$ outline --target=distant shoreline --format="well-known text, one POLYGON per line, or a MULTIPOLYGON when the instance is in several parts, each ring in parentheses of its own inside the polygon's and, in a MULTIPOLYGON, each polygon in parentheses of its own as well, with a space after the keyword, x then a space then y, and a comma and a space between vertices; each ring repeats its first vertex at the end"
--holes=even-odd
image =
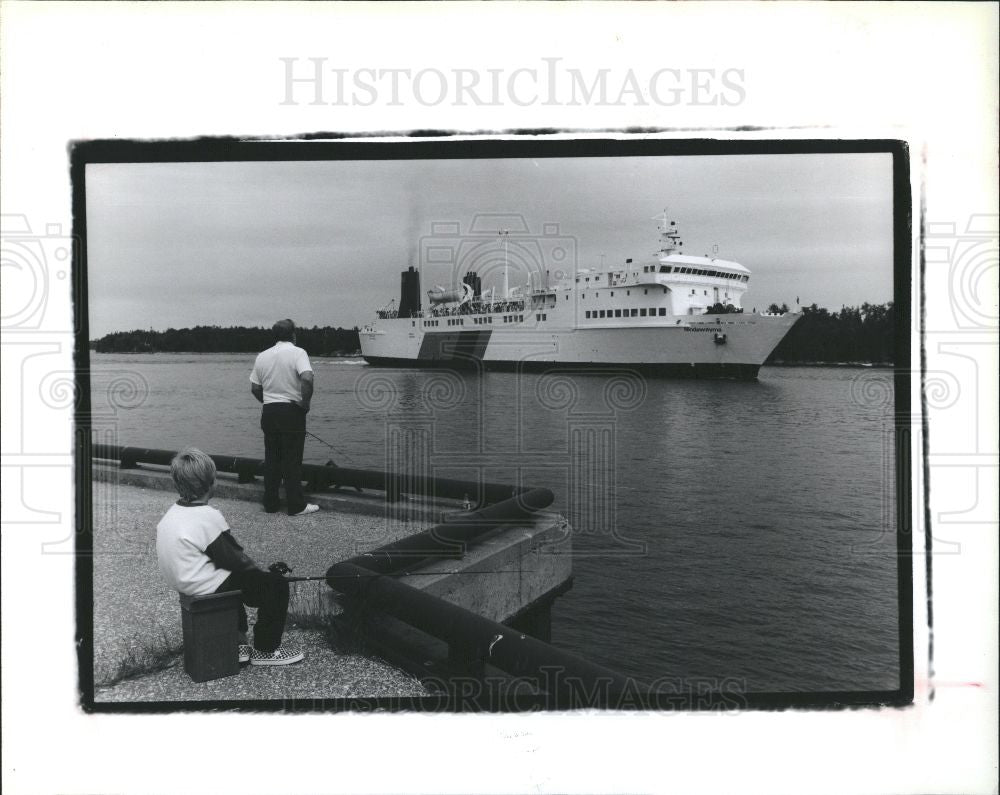
MULTIPOLYGON (((894 368, 893 364, 885 362, 870 363, 866 362, 792 362, 778 361, 776 362, 766 362, 762 367, 772 367, 793 368, 797 367, 812 368, 832 367, 839 368, 872 369, 885 370, 894 368)), ((200 356, 225 355, 253 356, 255 354, 244 351, 122 351, 120 352, 104 352, 97 355, 123 355, 127 356, 168 355, 200 356)), ((358 359, 363 358, 361 352, 346 354, 310 354, 311 359, 358 359)), ((91 353, 97 353, 91 348, 91 353)))
POLYGON ((767 362, 761 366, 768 367, 828 367, 851 368, 880 369, 892 369, 896 366, 891 363, 885 362, 870 363, 866 362, 767 362))
MULTIPOLYGON (((227 351, 223 350, 213 351, 108 351, 100 352, 91 348, 89 353, 100 355, 124 355, 128 356, 135 355, 139 356, 156 355, 181 355, 188 356, 235 355, 254 358, 259 351, 252 352, 242 351, 227 351)), ((339 358, 352 359, 362 358, 362 354, 359 352, 343 354, 309 354, 311 359, 335 359, 339 358)))

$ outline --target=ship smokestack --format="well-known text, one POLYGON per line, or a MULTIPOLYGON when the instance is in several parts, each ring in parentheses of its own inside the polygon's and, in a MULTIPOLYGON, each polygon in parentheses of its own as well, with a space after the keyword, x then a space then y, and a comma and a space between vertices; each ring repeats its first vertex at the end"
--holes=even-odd
POLYGON ((470 287, 473 293, 473 300, 477 301, 481 299, 481 280, 477 273, 469 271, 465 275, 462 281, 470 287))
POLYGON ((401 287, 398 317, 403 318, 415 317, 420 311, 421 307, 420 290, 420 275, 412 265, 405 271, 401 272, 401 287))

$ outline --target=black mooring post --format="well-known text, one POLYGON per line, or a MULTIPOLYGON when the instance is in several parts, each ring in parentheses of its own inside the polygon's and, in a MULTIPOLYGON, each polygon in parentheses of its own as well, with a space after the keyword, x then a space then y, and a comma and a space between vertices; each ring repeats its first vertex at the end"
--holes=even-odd
POLYGON ((398 502, 402 495, 400 486, 401 476, 397 473, 389 473, 385 480, 385 498, 386 502, 398 502))
POLYGON ((242 465, 237 466, 238 483, 244 484, 248 483, 252 483, 256 481, 255 473, 257 468, 256 466, 242 465))
POLYGON ((133 469, 137 467, 138 463, 139 449, 128 447, 121 447, 119 455, 119 469, 133 469))

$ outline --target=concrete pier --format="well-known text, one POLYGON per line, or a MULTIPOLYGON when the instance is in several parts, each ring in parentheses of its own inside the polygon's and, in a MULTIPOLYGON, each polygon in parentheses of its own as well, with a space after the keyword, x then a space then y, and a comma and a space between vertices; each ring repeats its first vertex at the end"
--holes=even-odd
MULTIPOLYGON (((175 658, 180 648, 180 617, 175 594, 163 585, 156 568, 154 540, 157 521, 177 497, 165 468, 144 465, 121 470, 116 463, 94 461, 94 648, 96 701, 154 701, 348 698, 354 696, 410 696, 428 693, 417 677, 427 672, 427 643, 415 654, 400 638, 374 628, 399 622, 375 618, 365 636, 380 657, 393 661, 391 665, 368 654, 342 653, 333 648, 357 620, 351 616, 351 605, 321 581, 293 583, 287 641, 306 646, 307 661, 282 669, 245 669, 237 676, 196 685, 185 677, 175 658)), ((387 504, 384 493, 339 489, 309 495, 322 511, 302 518, 262 512, 262 484, 240 482, 235 475, 220 474, 213 500, 248 553, 263 567, 279 559, 287 562, 298 576, 321 575, 328 566, 429 528, 464 508, 457 501, 407 498, 387 504)), ((495 621, 548 641, 549 610, 552 600, 571 586, 572 574, 568 523, 558 514, 542 511, 514 527, 507 526, 457 559, 438 560, 399 580, 495 621)), ((435 653, 443 659, 460 657, 460 650, 444 648, 435 653)))

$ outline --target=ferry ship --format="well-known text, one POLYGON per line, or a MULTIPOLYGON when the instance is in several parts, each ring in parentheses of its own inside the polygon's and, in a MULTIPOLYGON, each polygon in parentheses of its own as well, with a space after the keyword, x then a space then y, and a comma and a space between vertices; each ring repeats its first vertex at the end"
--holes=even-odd
MULTIPOLYGON (((741 304, 751 272, 739 263, 715 257, 683 254, 680 231, 665 212, 658 218, 659 248, 645 261, 626 260, 619 266, 551 272, 542 266, 559 258, 541 254, 544 244, 559 239, 557 227, 548 224, 546 236, 514 241, 521 253, 530 248, 540 255, 530 257, 528 284, 509 287, 509 230, 499 230, 489 244, 492 251, 503 250, 503 285, 484 292, 479 272, 470 268, 456 288, 435 287, 427 292, 427 309, 422 309, 419 272, 412 266, 402 272, 400 300, 377 310, 375 320, 360 330, 361 355, 372 366, 531 371, 558 369, 633 369, 646 374, 673 377, 756 379, 759 368, 801 316, 798 312, 772 313, 745 312, 741 304)), ((447 253, 442 262, 460 273, 461 263, 477 260, 457 245, 436 248, 447 253)))

